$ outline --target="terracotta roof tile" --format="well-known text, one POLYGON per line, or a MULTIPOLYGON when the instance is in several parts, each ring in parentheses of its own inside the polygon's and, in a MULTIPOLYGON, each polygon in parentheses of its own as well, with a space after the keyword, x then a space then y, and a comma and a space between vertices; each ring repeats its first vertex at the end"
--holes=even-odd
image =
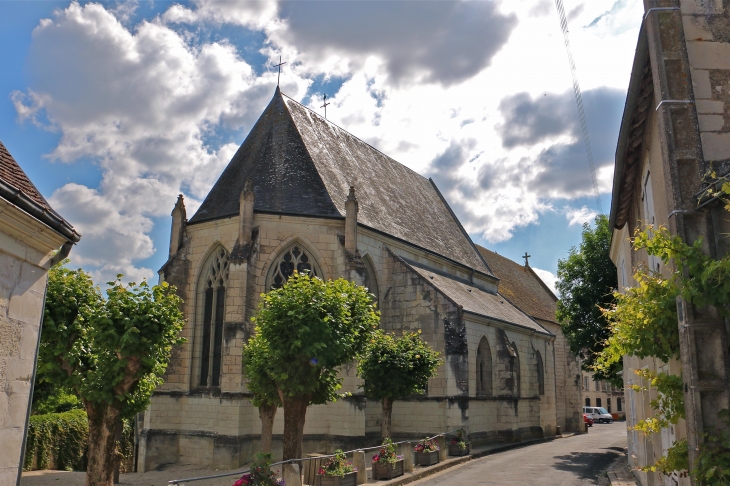
POLYGON ((17 189, 21 191, 34 202, 45 209, 51 209, 49 204, 30 180, 9 152, 2 142, 0 142, 0 179, 17 189))
POLYGON ((476 245, 492 271, 500 280, 499 291, 519 308, 534 318, 556 322, 556 308, 557 298, 529 266, 522 265, 485 248, 476 245))

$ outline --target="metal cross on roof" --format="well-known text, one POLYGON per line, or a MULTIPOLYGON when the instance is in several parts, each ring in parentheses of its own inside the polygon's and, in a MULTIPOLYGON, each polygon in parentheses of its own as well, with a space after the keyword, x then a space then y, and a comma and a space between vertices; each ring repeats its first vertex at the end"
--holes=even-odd
POLYGON ((529 266, 529 258, 532 256, 528 254, 527 253, 526 251, 524 256, 523 254, 523 258, 525 259, 525 266, 529 266))
POLYGON ((281 55, 279 64, 273 66, 278 68, 277 85, 278 87, 279 85, 281 69, 281 66, 287 63, 281 61, 281 55))
POLYGON ((327 98, 326 94, 324 94, 323 99, 324 104, 320 107, 324 108, 324 112, 325 118, 327 118, 326 111, 326 107, 331 104, 327 102, 326 99, 327 98))

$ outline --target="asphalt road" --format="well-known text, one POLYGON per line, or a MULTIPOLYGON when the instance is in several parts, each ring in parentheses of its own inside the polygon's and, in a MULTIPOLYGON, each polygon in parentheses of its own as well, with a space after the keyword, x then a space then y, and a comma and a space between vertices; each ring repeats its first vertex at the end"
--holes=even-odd
POLYGON ((421 486, 488 485, 503 485, 578 486, 607 484, 605 477, 605 469, 627 448, 627 439, 625 422, 615 422, 611 424, 597 424, 590 428, 588 433, 504 452, 471 461, 462 466, 452 468, 411 484, 421 486))

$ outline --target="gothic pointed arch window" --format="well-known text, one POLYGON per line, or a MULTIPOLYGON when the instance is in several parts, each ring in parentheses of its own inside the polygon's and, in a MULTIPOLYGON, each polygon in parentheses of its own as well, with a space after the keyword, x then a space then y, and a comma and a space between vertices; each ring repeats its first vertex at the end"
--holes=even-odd
POLYGON ((371 258, 368 254, 363 259, 365 266, 365 270, 364 281, 363 285, 368 289, 369 293, 375 296, 375 303, 379 305, 379 289, 375 267, 371 258))
POLYGON ((300 273, 307 273, 312 276, 318 277, 322 278, 322 273, 316 261, 309 252, 300 243, 295 243, 283 251, 276 259, 271 267, 267 281, 267 289, 276 289, 282 287, 291 275, 296 271, 300 273))
POLYGON ((476 359, 476 388, 477 396, 491 397, 493 393, 492 374, 492 362, 491 349, 488 341, 486 337, 482 337, 477 348, 476 359))
POLYGON ((518 397, 521 395, 521 366, 520 359, 517 346, 515 342, 512 342, 511 347, 514 353, 512 369, 513 381, 513 396, 518 397))
POLYGON ((228 281, 229 253, 220 245, 211 253, 202 268, 197 284, 196 294, 197 298, 196 305, 194 345, 193 358, 193 383, 195 387, 219 387, 221 379, 223 324, 225 313, 225 305, 226 289, 228 281))
POLYGON ((544 366, 541 354, 538 350, 535 351, 536 357, 536 364, 537 382, 538 394, 541 396, 545 394, 545 387, 544 380, 545 376, 544 370, 544 366))

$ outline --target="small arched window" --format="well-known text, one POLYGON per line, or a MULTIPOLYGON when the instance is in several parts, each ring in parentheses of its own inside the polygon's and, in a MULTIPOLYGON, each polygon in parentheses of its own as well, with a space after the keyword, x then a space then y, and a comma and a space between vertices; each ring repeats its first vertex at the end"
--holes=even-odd
POLYGON ((193 383, 200 387, 219 387, 221 375, 223 324, 225 313, 225 299, 228 276, 229 256, 224 247, 218 247, 208 258, 198 279, 195 335, 194 339, 195 343, 193 358, 193 383))
POLYGON ((585 406, 591 406, 591 401, 589 397, 586 397, 585 400, 585 406))
POLYGON ((542 396, 545 394, 544 375, 544 367, 542 358, 540 352, 536 350, 536 366, 537 380, 538 394, 542 396))
POLYGON ((492 396, 493 391, 492 378, 492 359, 490 346, 486 337, 482 337, 478 346, 476 356, 476 386, 477 396, 492 396))
POLYGON ((602 402, 600 397, 596 398, 596 405, 597 407, 601 407, 602 406, 602 402))
POLYGON ((299 273, 307 273, 312 276, 321 277, 322 273, 315 261, 307 251, 305 251, 301 245, 295 244, 287 249, 275 260, 270 273, 268 289, 276 289, 282 287, 295 270, 299 273))

